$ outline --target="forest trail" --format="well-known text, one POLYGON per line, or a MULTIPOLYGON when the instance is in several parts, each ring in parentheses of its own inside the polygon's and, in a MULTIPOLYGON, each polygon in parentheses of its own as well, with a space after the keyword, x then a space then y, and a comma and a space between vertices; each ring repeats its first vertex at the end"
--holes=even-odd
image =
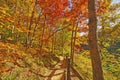
MULTIPOLYGON (((45 77, 41 80, 68 80, 66 78, 66 74, 67 74, 65 66, 64 59, 62 56, 60 59, 60 62, 56 64, 54 68, 53 68, 49 70, 52 70, 44 75, 49 75, 45 77)), ((71 73, 71 80, 81 80, 75 75, 77 74, 73 73, 73 70, 69 70, 71 71, 70 75, 71 73)))

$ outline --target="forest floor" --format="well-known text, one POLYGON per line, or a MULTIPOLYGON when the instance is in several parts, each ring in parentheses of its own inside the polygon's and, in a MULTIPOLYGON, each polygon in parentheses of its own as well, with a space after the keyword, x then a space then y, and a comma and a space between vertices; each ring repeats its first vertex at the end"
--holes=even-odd
MULTIPOLYGON (((44 61, 45 65, 41 65, 43 64, 38 61, 41 61, 37 58, 34 58, 31 56, 33 52, 34 51, 30 49, 29 51, 33 51, 31 52, 27 52, 26 50, 26 53, 24 52, 23 47, 22 45, 20 48, 16 45, 7 43, 0 43, 1 47, 0 45, 0 54, 4 57, 0 57, 1 62, 2 62, 0 66, 1 70, 0 71, 1 73, 0 78, 3 80, 9 80, 7 79, 12 80, 66 80, 67 70, 66 66, 67 62, 66 64, 66 59, 62 56, 57 57, 57 59, 55 56, 54 61, 50 59, 49 61, 49 58, 50 56, 46 56, 42 57, 44 61), (58 59, 59 57, 59 61, 58 59), (2 54, 3 53, 5 54, 2 54), (53 63, 55 64, 52 64, 53 63)), ((75 77, 77 76, 73 74, 72 70, 70 70, 71 74, 71 80, 79 80, 79 78, 75 77)), ((54 57, 54 55, 50 55, 52 56, 50 57, 54 57)), ((42 59, 41 60, 42 62, 42 59)))
MULTIPOLYGON (((64 61, 64 58, 62 56, 60 59, 60 62, 55 65, 54 68, 50 69, 50 72, 49 72, 45 74, 47 76, 42 78, 44 80, 66 80, 66 73, 67 75, 64 61)), ((70 72, 71 76, 71 80, 79 80, 79 78, 71 71, 73 70, 70 70, 71 74, 70 72)))

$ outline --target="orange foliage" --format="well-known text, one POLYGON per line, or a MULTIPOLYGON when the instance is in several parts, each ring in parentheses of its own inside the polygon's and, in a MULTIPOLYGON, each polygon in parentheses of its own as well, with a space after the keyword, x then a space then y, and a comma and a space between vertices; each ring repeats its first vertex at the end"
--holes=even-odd
POLYGON ((51 24, 54 25, 53 21, 54 23, 57 19, 58 21, 58 18, 62 17, 66 8, 67 8, 68 4, 68 0, 39 0, 39 5, 42 9, 42 13, 46 16, 47 16, 47 20, 50 20, 48 21, 50 25, 51 24))
POLYGON ((71 28, 67 28, 68 31, 73 31, 75 30, 71 28))
POLYGON ((76 49, 83 50, 83 47, 79 45, 77 45, 74 46, 76 49))
POLYGON ((11 71, 13 69, 9 68, 5 68, 1 70, 0 69, 0 74, 11 71))
POLYGON ((78 32, 88 32, 88 28, 86 27, 79 27, 77 31, 78 32))
POLYGON ((46 38, 43 38, 41 41, 48 42, 46 41, 50 41, 46 38))

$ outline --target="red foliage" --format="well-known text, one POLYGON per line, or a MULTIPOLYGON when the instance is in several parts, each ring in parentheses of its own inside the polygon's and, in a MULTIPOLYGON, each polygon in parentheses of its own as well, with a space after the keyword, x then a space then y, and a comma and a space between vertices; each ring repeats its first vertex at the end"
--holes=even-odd
POLYGON ((44 42, 42 41, 46 42, 49 41, 48 38, 44 38, 40 41, 44 42))
POLYGON ((56 21, 54 20, 56 20, 64 15, 64 12, 67 7, 69 4, 68 5, 68 0, 39 0, 39 5, 42 9, 43 14, 48 17, 46 18, 49 20, 49 24, 54 24, 52 23, 56 21))
POLYGON ((75 30, 71 28, 67 28, 68 31, 73 31, 75 30))
POLYGON ((76 49, 83 50, 83 47, 80 45, 76 45, 74 46, 76 49))
POLYGON ((78 32, 88 32, 88 28, 86 27, 79 27, 77 31, 78 32))

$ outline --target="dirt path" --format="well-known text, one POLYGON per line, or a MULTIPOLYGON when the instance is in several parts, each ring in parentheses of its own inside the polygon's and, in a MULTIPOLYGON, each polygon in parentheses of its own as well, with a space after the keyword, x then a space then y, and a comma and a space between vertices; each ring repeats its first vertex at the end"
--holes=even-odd
POLYGON ((62 56, 60 59, 60 63, 57 64, 53 69, 53 70, 49 76, 47 80, 63 80, 62 76, 63 77, 65 76, 63 76, 66 69, 64 68, 62 68, 63 58, 62 56))
MULTIPOLYGON (((48 71, 45 75, 47 76, 42 79, 43 80, 66 80, 65 77, 66 79, 65 75, 66 77, 66 68, 63 66, 65 65, 63 57, 61 57, 60 62, 56 64, 54 68, 50 69, 49 72, 48 71)), ((71 73, 71 80, 81 80, 75 75, 77 74, 73 73, 74 71, 72 69, 70 75, 71 73)))

